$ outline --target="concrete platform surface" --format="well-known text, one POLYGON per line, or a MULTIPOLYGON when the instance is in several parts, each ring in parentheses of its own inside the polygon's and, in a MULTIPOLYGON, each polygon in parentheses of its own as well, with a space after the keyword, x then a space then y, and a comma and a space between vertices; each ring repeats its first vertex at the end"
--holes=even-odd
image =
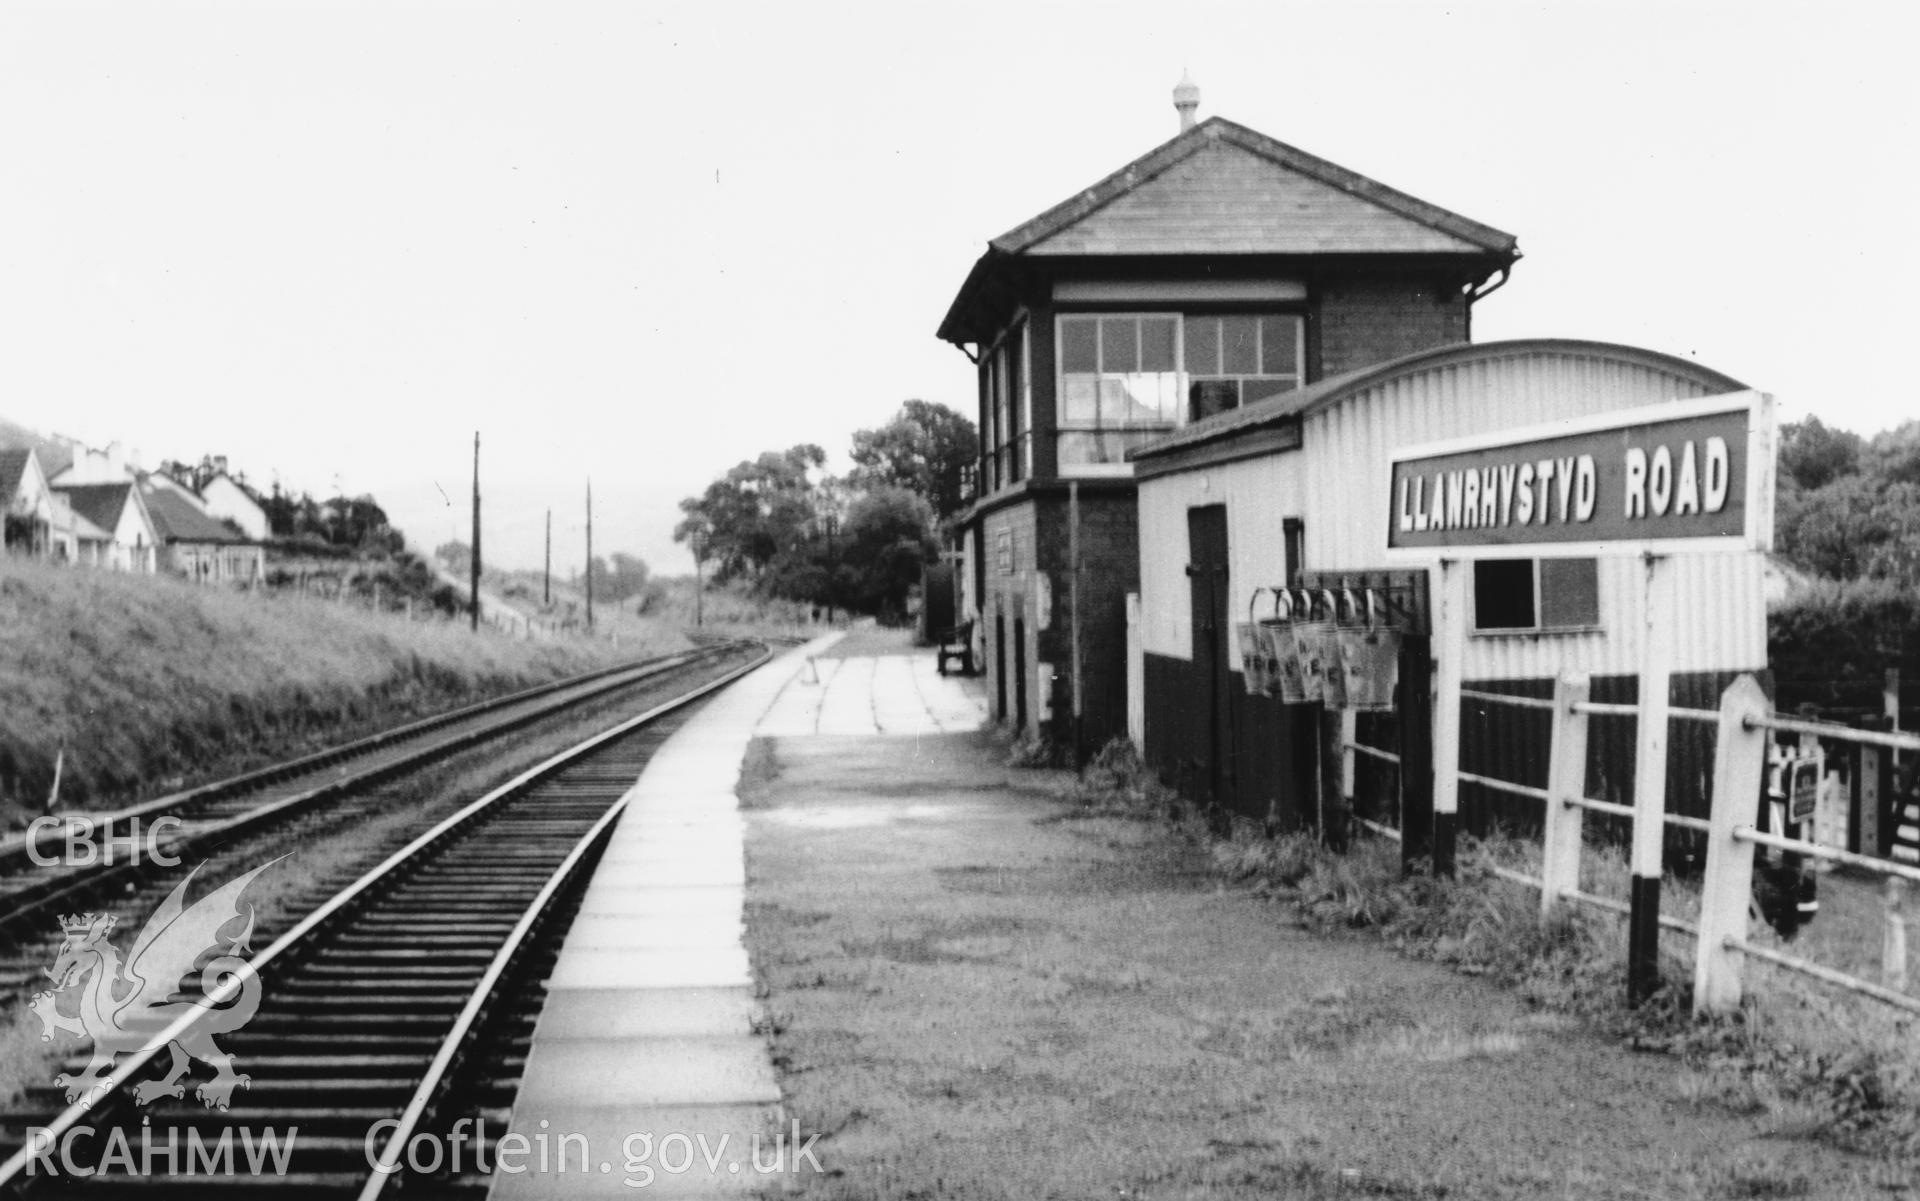
POLYGON ((769 1183, 754 1161, 782 1162, 776 1148, 758 1147, 781 1123, 780 1093, 758 1018, 750 967, 743 944, 744 854, 736 788, 747 743, 786 683, 833 641, 829 637, 787 654, 718 694, 663 744, 631 791, 552 972, 506 1135, 557 1152, 563 1140, 570 1154, 532 1155, 511 1171, 502 1163, 492 1174, 489 1197, 534 1198, 645 1194, 670 1197, 744 1195, 769 1183))
POLYGON ((780 1128, 785 1119, 744 940, 745 833, 736 791, 748 743, 755 736, 928 736, 978 729, 987 714, 977 683, 937 674, 932 650, 911 648, 899 632, 868 630, 849 640, 856 653, 831 654, 836 637, 817 640, 777 660, 715 697, 660 748, 631 791, 552 972, 508 1130, 536 1147, 544 1135, 550 1155, 493 1175, 490 1197, 531 1198, 645 1194, 672 1197, 724 1196, 780 1187, 773 1175, 793 1169, 795 1130, 780 1128), (554 1154, 565 1137, 571 1155, 554 1154))
POLYGON ((925 735, 968 731, 979 728, 988 716, 984 696, 974 681, 939 674, 931 648, 909 649, 902 653, 869 656, 813 658, 785 687, 755 732, 767 737, 797 737, 813 735, 925 735))

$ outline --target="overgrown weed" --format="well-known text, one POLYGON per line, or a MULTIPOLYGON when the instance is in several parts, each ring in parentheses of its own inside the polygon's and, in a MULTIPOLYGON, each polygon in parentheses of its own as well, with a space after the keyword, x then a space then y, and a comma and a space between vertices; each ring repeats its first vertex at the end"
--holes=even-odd
POLYGON ((1008 748, 1006 762, 1008 767, 1035 769, 1042 768, 1057 768, 1071 765, 1071 754, 1070 749, 1044 734, 1026 730, 1013 739, 1008 748))
MULTIPOLYGON (((1543 921, 1537 892, 1497 877, 1494 867, 1538 875, 1540 849, 1531 840, 1502 835, 1461 839, 1453 880, 1403 871, 1400 845, 1384 838, 1358 837, 1345 854, 1333 852, 1313 830, 1269 834, 1251 822, 1213 822, 1157 779, 1126 742, 1116 741, 1088 764, 1069 796, 1089 811, 1165 821, 1181 836, 1208 840, 1218 872, 1255 893, 1289 903, 1309 926, 1324 933, 1368 931, 1410 956, 1490 979, 1544 1010, 1576 1016, 1642 1050, 1670 1053, 1686 1066, 1675 1087, 1678 1099, 1749 1113, 1767 1113, 1777 1133, 1826 1139, 1841 1145, 1909 1160, 1920 1158, 1920 1057, 1910 1016, 1753 963, 1747 974, 1748 1000, 1736 1014, 1697 1020, 1691 1014, 1691 946, 1676 938, 1661 950, 1662 988, 1640 1008, 1629 1006, 1625 988, 1626 926, 1615 914, 1566 905, 1543 921)), ((1624 901, 1628 870, 1619 848, 1589 847, 1583 854, 1582 891, 1624 901)), ((1696 883, 1670 877, 1662 885, 1664 911, 1692 920, 1700 907, 1696 883)), ((1762 945, 1775 940, 1763 925, 1751 937, 1762 945)))

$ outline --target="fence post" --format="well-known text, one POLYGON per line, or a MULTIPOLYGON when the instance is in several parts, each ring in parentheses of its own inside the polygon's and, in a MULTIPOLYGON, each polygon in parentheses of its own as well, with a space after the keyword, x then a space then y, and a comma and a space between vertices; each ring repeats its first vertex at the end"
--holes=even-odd
POLYGON ((1346 708, 1339 711, 1338 740, 1339 768, 1339 790, 1346 803, 1349 812, 1357 812, 1356 783, 1356 753, 1351 747, 1357 740, 1357 710, 1346 708))
POLYGON ((1742 995, 1742 954, 1728 943, 1745 940, 1752 889, 1754 844, 1734 838, 1736 828, 1753 826, 1763 783, 1768 739, 1765 728, 1748 722, 1766 716, 1771 706, 1752 674, 1742 674, 1723 692, 1716 744, 1713 791, 1700 910, 1693 1004, 1696 1015, 1737 1009, 1742 995))
POLYGON ((1541 920, 1549 919, 1562 899, 1579 888, 1584 810, 1569 802, 1584 797, 1588 734, 1588 714, 1574 710, 1574 705, 1588 702, 1591 683, 1586 675, 1563 674, 1555 681, 1549 759, 1548 791, 1543 832, 1541 920))
POLYGON ((1642 615, 1636 734, 1634 812, 1632 828, 1628 969, 1629 1002, 1638 1006, 1658 990, 1659 915, 1664 856, 1671 670, 1674 656, 1674 569, 1670 556, 1648 555, 1644 561, 1645 587, 1642 615))
MULTIPOLYGON (((1879 856, 1884 854, 1882 836, 1882 769, 1883 751, 1879 747, 1857 744, 1855 758, 1856 768, 1853 783, 1853 800, 1859 835, 1856 850, 1863 854, 1879 856)), ((1874 729, 1879 724, 1869 721, 1862 724, 1874 729)))
POLYGON ((1906 923, 1903 908, 1906 880, 1896 876, 1887 878, 1885 895, 1882 964, 1883 984, 1889 988, 1905 992, 1908 976, 1906 923))

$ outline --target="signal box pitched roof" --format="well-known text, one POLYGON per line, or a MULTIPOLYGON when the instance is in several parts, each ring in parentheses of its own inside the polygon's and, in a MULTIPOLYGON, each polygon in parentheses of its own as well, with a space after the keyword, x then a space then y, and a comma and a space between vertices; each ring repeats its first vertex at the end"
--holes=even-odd
POLYGON ((1074 197, 992 241, 992 247, 1008 254, 1298 254, 1408 252, 1511 254, 1517 245, 1514 236, 1442 209, 1217 116, 1180 135, 1074 197))
POLYGON ((997 238, 974 267, 941 326, 939 337, 954 342, 978 341, 988 334, 996 285, 1017 257, 1029 261, 1078 257, 1429 255, 1477 262, 1487 275, 1519 258, 1516 237, 1431 204, 1217 116, 1188 130, 1080 193, 997 238))

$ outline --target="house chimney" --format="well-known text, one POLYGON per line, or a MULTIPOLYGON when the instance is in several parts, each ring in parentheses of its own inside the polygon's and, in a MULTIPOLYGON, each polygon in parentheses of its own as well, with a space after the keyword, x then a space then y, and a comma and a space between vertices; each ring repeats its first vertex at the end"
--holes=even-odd
POLYGON ((1191 79, 1189 73, 1183 69, 1183 78, 1173 91, 1173 103, 1180 116, 1180 132, 1185 132, 1194 128, 1196 121, 1196 112, 1200 99, 1200 90, 1191 79))

